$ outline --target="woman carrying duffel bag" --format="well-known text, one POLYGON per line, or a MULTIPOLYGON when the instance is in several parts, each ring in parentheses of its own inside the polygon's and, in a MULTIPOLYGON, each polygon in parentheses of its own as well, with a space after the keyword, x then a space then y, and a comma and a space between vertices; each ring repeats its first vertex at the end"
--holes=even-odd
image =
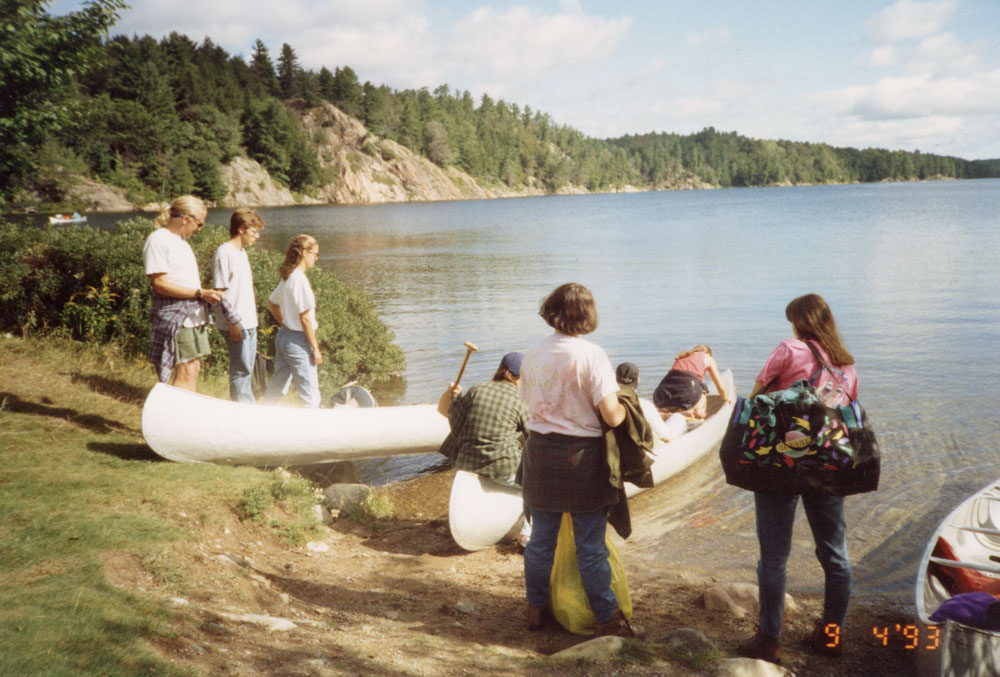
MULTIPOLYGON (((814 293, 793 299, 786 307, 786 318, 791 322, 794 338, 782 341, 769 356, 758 376, 750 396, 789 389, 793 384, 808 391, 810 400, 828 408, 846 407, 857 399, 858 378, 853 366, 854 359, 845 347, 831 311, 824 299, 814 293)), ((760 601, 759 629, 754 636, 738 646, 741 654, 778 663, 781 659, 780 640, 786 581, 786 564, 790 551, 795 511, 801 494, 789 493, 786 486, 762 490, 755 488, 756 527, 760 551, 757 569, 760 601)), ((839 656, 842 652, 843 627, 851 591, 851 568, 847 553, 843 495, 830 495, 824 492, 802 492, 801 497, 816 546, 816 553, 825 574, 823 617, 817 621, 809 642, 812 649, 824 655, 839 656)), ((793 451, 782 465, 794 465, 793 451)), ((787 392, 774 397, 779 402, 787 392)), ((783 404, 777 404, 774 411, 779 411, 783 404)), ((787 468, 777 468, 778 475, 787 468)))

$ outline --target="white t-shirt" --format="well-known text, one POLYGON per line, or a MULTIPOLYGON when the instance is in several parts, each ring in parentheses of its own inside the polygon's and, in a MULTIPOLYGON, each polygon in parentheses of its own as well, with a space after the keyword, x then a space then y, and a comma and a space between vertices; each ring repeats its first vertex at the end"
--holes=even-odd
MULTIPOLYGON (((201 284, 198 266, 194 253, 190 246, 183 238, 166 228, 156 228, 146 239, 143 248, 144 269, 146 276, 165 272, 167 281, 194 289, 201 289, 201 284)), ((188 316, 182 324, 186 327, 200 326, 207 323, 209 319, 206 304, 199 304, 199 309, 188 316)))
POLYGON ((300 314, 305 311, 309 311, 308 317, 314 331, 318 328, 315 313, 315 297, 310 284, 303 270, 296 268, 289 276, 287 280, 281 280, 270 296, 269 301, 280 307, 283 319, 283 324, 290 329, 298 331, 303 331, 300 314))
MULTIPOLYGON (((257 327, 258 323, 251 269, 247 252, 243 249, 236 247, 227 241, 218 247, 213 260, 213 287, 217 289, 225 289, 225 297, 235 308, 241 319, 242 329, 252 329, 257 327)), ((226 332, 229 325, 221 311, 216 309, 216 325, 220 331, 226 332)))
POLYGON ((521 367, 520 392, 530 411, 528 429, 540 433, 557 433, 581 437, 599 437, 602 433, 597 405, 602 400, 619 389, 610 361, 602 348, 582 338, 565 335, 557 332, 531 347, 527 352, 521 367))

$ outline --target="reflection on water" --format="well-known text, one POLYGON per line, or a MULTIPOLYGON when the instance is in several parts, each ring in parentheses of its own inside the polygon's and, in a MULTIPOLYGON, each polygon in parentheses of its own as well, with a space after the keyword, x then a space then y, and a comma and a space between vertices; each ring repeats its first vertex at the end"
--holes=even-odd
MULTIPOLYGON (((455 375, 467 340, 479 345, 462 383, 488 380, 505 351, 526 348, 549 333, 536 311, 542 298, 562 281, 581 281, 594 291, 602 323, 593 337, 615 361, 631 360, 641 368, 640 392, 648 396, 678 351, 698 343, 710 344, 721 366, 733 369, 739 391, 746 394, 769 351, 790 334, 783 307, 794 296, 816 291, 828 299, 858 365, 862 401, 877 429, 884 457, 880 491, 848 499, 849 540, 858 588, 907 595, 925 539, 956 503, 1000 473, 1000 421, 995 410, 1000 398, 1000 298, 996 265, 1000 258, 1000 180, 673 192, 353 207, 326 206, 266 209, 262 245, 282 252, 293 234, 309 231, 321 242, 321 265, 367 290, 407 356, 406 390, 376 394, 382 401, 433 402, 455 375)), ((727 566, 752 581, 756 552, 751 495, 726 485, 713 458, 693 468, 687 485, 662 487, 636 500, 637 534, 627 547, 659 561, 712 570, 727 566)), ((821 578, 804 518, 797 520, 790 585, 818 589, 821 578)), ((384 460, 361 469, 366 479, 382 481, 423 472, 441 462, 436 455, 384 460)), ((212 210, 211 222, 226 222, 229 210, 212 210)))

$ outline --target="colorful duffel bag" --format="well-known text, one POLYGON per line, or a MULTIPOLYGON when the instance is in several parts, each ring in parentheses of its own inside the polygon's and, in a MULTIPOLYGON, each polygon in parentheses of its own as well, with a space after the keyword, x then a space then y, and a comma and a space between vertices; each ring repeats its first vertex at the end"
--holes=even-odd
POLYGON ((876 439, 864 411, 856 400, 842 407, 829 407, 823 404, 807 381, 801 380, 785 390, 738 399, 720 448, 720 459, 728 483, 748 490, 773 493, 842 496, 877 490, 880 472, 880 456, 876 439))

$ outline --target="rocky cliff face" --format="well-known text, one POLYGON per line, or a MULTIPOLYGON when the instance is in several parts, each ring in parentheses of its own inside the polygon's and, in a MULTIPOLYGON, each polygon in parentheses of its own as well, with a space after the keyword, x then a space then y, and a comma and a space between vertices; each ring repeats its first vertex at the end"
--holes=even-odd
POLYGON ((317 148, 320 163, 326 182, 310 196, 297 195, 275 183, 263 167, 246 157, 236 158, 223 169, 220 176, 230 192, 221 202, 226 207, 330 203, 337 204, 357 204, 492 198, 545 194, 539 189, 514 190, 504 187, 483 187, 471 176, 452 167, 444 169, 395 142, 372 135, 360 121, 347 115, 331 104, 325 102, 318 107, 297 109, 304 129, 317 148))

